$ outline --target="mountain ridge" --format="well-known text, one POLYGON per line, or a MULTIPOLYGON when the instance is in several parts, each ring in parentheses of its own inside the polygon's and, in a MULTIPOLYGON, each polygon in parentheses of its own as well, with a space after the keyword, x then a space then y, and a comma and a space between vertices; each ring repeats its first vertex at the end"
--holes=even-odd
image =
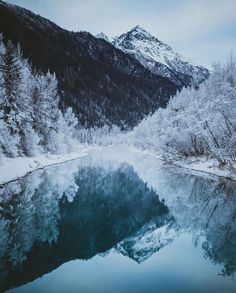
POLYGON ((95 36, 98 38, 102 38, 110 42, 115 46, 133 57, 152 72, 155 74, 160 75, 167 78, 179 86, 188 86, 194 83, 200 83, 209 77, 209 70, 203 66, 194 64, 173 50, 172 47, 161 41, 139 25, 138 25, 127 32, 113 38, 111 38, 102 33, 95 36))
POLYGON ((3 35, 5 41, 12 40, 15 44, 20 43, 24 57, 28 59, 37 71, 48 72, 55 72, 58 79, 59 92, 61 97, 60 103, 63 110, 70 105, 76 113, 81 125, 87 127, 101 126, 115 124, 123 128, 132 127, 138 124, 144 117, 153 112, 159 107, 165 107, 170 97, 174 95, 179 88, 167 79, 152 73, 136 60, 107 42, 96 38, 87 32, 72 32, 61 28, 51 21, 23 8, 0 1, 0 31, 3 35))

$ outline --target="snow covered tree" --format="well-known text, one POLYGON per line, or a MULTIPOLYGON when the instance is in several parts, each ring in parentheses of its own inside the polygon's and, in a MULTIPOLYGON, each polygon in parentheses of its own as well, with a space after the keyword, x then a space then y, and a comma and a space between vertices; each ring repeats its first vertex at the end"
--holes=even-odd
POLYGON ((39 145, 40 138, 35 129, 34 128, 34 113, 33 94, 35 86, 35 79, 32 74, 30 66, 27 61, 23 59, 21 62, 21 85, 20 89, 19 96, 20 97, 18 106, 20 111, 20 121, 19 125, 21 137, 20 142, 20 147, 25 155, 29 156, 33 156, 38 154, 42 150, 39 145))
POLYGON ((18 145, 19 141, 17 136, 12 136, 7 125, 4 121, 3 116, 4 116, 2 111, 0 111, 0 160, 4 155, 11 156, 17 156, 18 152, 18 145))
POLYGON ((57 80, 55 74, 47 73, 46 75, 42 74, 33 74, 28 61, 24 59, 19 44, 16 48, 10 40, 5 47, 2 35, 0 35, 0 156, 8 156, 13 157, 19 155, 33 156, 44 151, 51 153, 59 153, 71 151, 75 141, 75 128, 78 122, 70 108, 63 114, 59 108, 59 97, 57 91, 57 80))
POLYGON ((36 87, 34 95, 35 103, 35 126, 37 130, 41 137, 40 143, 47 151, 52 153, 56 151, 57 145, 57 141, 55 141, 55 137, 58 130, 59 131, 58 127, 58 122, 60 118, 60 111, 58 107, 59 103, 59 98, 57 92, 57 80, 55 74, 51 75, 49 72, 45 75, 40 75, 36 77, 36 87))
POLYGON ((16 123, 18 120, 16 116, 15 110, 14 95, 14 89, 16 86, 15 82, 13 81, 14 77, 13 77, 15 73, 18 79, 19 75, 19 72, 12 72, 15 65, 18 71, 18 67, 15 63, 13 48, 12 44, 8 42, 8 48, 6 48, 3 42, 3 38, 0 33, 0 152, 0 156, 4 154, 10 156, 16 156, 18 153, 18 149, 19 137, 17 133, 17 127, 16 123), (7 83, 7 78, 8 74, 12 79, 7 83), (6 57, 7 51, 8 53, 8 57, 6 57), (7 62, 9 66, 6 66, 6 62, 7 62))
POLYGON ((19 131, 18 126, 20 117, 19 112, 18 103, 19 95, 19 91, 21 79, 21 74, 19 62, 20 58, 19 53, 11 41, 6 44, 5 52, 2 56, 2 73, 4 92, 4 96, 2 101, 2 105, 4 116, 4 120, 9 127, 12 135, 17 134, 19 131))
POLYGON ((161 151, 164 156, 172 157, 195 156, 203 155, 217 159, 220 164, 224 164, 236 162, 236 66, 235 62, 232 58, 225 66, 215 65, 213 72, 208 80, 203 83, 197 88, 194 86, 189 88, 185 88, 170 100, 166 109, 159 109, 150 117, 140 123, 138 127, 134 130, 136 144, 146 148, 152 148, 161 151))
POLYGON ((65 127, 65 131, 63 131, 64 134, 67 141, 68 149, 67 151, 69 152, 73 150, 73 149, 76 144, 77 130, 78 124, 78 120, 73 112, 72 108, 70 107, 69 107, 64 114, 65 127))

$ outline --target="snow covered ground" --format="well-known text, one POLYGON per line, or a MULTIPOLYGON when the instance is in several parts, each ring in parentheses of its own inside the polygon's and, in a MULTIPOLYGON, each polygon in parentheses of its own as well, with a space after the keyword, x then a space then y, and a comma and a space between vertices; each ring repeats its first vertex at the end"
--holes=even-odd
POLYGON ((236 181, 236 165, 232 166, 227 165, 222 167, 221 167, 217 161, 213 159, 209 159, 202 157, 198 158, 190 158, 184 161, 175 161, 173 164, 177 166, 181 167, 195 171, 207 173, 215 175, 221 177, 225 177, 229 179, 234 180, 236 181))
MULTIPOLYGON (((169 162, 166 161, 166 162, 176 166, 179 167, 203 173, 214 175, 219 177, 223 177, 236 181, 236 165, 220 167, 218 162, 216 160, 212 159, 208 159, 205 157, 193 157, 185 160, 177 160, 169 162)), ((146 150, 140 150, 142 149, 132 147, 131 150, 135 152, 138 152, 143 154, 152 156, 160 160, 161 160, 165 161, 160 153, 152 151, 146 150)))
POLYGON ((90 148, 82 146, 78 146, 76 151, 68 154, 52 155, 39 155, 35 157, 25 157, 7 158, 3 158, 0 163, 0 185, 8 182, 19 178, 24 176, 33 171, 48 166, 76 159, 87 155, 90 148))

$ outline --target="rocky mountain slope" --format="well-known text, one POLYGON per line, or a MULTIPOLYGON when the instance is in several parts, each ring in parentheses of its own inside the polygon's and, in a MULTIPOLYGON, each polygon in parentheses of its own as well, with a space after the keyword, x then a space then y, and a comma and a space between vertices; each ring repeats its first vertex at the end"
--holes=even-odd
POLYGON ((5 41, 11 40, 15 43, 19 42, 23 50, 24 57, 28 58, 36 70, 44 72, 50 71, 55 72, 59 82, 59 90, 61 97, 61 108, 71 106, 76 112, 81 124, 85 126, 100 126, 106 124, 115 124, 125 128, 134 126, 148 114, 160 106, 165 106, 170 96, 174 94, 179 87, 168 79, 157 75, 151 72, 138 61, 106 41, 97 38, 86 32, 73 32, 65 30, 48 20, 25 9, 0 1, 0 31, 4 37, 5 41))
POLYGON ((188 85, 194 82, 201 82, 209 77, 209 70, 201 66, 195 65, 176 52, 168 45, 164 43, 139 26, 137 26, 126 33, 114 38, 110 38, 102 33, 96 36, 110 42, 118 48, 132 56, 152 72, 167 78, 176 84, 181 86, 188 85))

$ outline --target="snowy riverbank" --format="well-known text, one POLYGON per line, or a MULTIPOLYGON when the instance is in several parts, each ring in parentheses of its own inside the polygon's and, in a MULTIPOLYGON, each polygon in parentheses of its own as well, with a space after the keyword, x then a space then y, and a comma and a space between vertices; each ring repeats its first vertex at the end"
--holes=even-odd
POLYGON ((194 171, 211 174, 219 177, 223 177, 236 181, 236 165, 229 166, 229 165, 224 166, 220 166, 216 159, 209 159, 202 157, 199 158, 190 158, 184 161, 183 160, 172 162, 173 165, 180 167, 194 171))
POLYGON ((7 158, 3 158, 0 163, 0 185, 17 179, 26 175, 31 172, 41 168, 65 162, 79 158, 87 155, 90 148, 82 147, 84 146, 79 146, 76 151, 68 154, 52 155, 39 155, 35 157, 25 157, 7 158))
MULTIPOLYGON (((52 155, 39 155, 35 157, 27 157, 7 158, 3 158, 0 164, 0 185, 4 184, 17 179, 24 176, 33 171, 49 166, 65 162, 79 158, 88 155, 89 150, 95 149, 102 147, 91 147, 79 146, 76 151, 68 154, 52 155)), ((199 158, 191 158, 184 160, 173 161, 169 162, 163 159, 160 153, 153 151, 146 150, 142 150, 138 148, 130 147, 129 150, 135 152, 141 153, 146 155, 151 156, 162 161, 176 166, 194 171, 212 175, 215 176, 228 178, 236 181, 236 166, 232 166, 231 169, 227 166, 220 168, 218 163, 216 160, 212 159, 207 160, 207 159, 203 157, 199 158)), ((119 149, 116 150, 119 152, 119 149)))
POLYGON ((232 166, 225 166, 221 167, 217 161, 218 160, 212 159, 208 159, 205 157, 192 157, 185 160, 176 160, 168 161, 164 159, 163 158, 161 154, 157 152, 148 150, 144 150, 137 148, 133 148, 133 146, 130 150, 154 157, 154 158, 158 159, 175 166, 183 168, 188 169, 191 171, 194 171, 208 174, 220 177, 223 177, 236 181, 236 164, 232 166))

